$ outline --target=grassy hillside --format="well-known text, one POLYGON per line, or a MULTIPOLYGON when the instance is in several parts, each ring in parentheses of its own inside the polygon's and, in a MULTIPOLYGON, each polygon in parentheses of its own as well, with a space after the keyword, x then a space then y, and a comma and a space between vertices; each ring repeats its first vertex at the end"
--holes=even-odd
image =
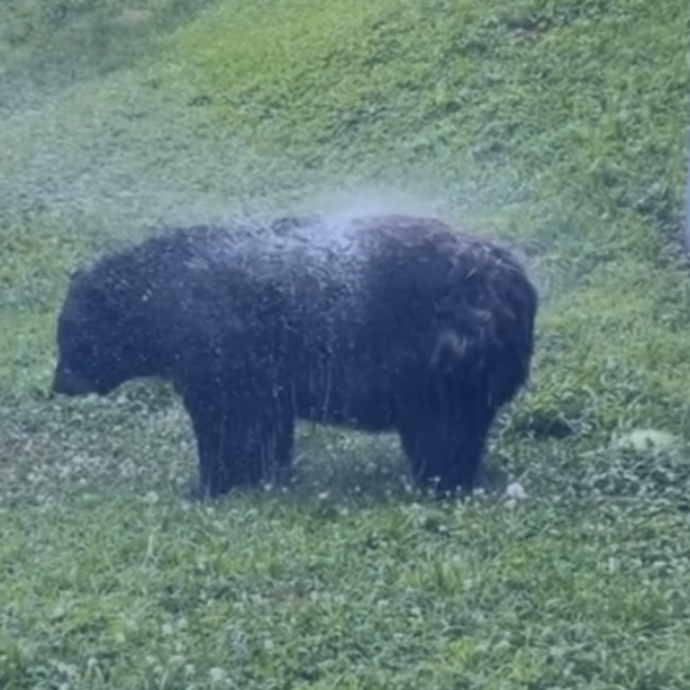
POLYGON ((420 688, 686 688, 690 679, 689 537, 690 283, 678 249, 684 188, 690 13, 686 0, 513 0, 344 0, 68 1, 52 3, 25 0, 0 6, 0 688, 420 688), (296 484, 288 490, 237 496, 208 508, 183 501, 196 469, 191 433, 179 404, 165 389, 132 384, 108 400, 52 400, 46 395, 54 362, 54 322, 70 269, 95 251, 138 236, 152 225, 296 208, 343 207, 431 212, 499 236, 524 253, 543 294, 537 357, 531 389, 504 416, 492 439, 490 460, 524 485, 526 500, 479 499, 466 505, 439 505, 410 490, 395 440, 301 428, 296 484), (675 442, 631 449, 620 441, 640 427, 674 434, 675 442))

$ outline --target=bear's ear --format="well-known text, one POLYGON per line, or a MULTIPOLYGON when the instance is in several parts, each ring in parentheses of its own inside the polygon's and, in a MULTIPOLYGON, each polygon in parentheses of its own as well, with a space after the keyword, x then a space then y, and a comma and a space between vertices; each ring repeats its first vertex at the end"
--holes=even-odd
POLYGON ((449 329, 444 329, 439 335, 432 355, 431 364, 433 368, 444 374, 448 373, 457 367, 458 363, 466 356, 468 344, 466 339, 449 329))

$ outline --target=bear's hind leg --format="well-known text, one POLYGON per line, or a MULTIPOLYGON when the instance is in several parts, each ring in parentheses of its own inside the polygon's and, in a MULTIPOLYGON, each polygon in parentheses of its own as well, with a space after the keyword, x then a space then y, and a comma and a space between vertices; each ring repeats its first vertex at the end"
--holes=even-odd
POLYGON ((424 486, 434 482, 437 495, 454 494, 459 488, 468 493, 472 492, 479 474, 488 433, 495 416, 494 410, 474 406, 458 413, 437 418, 418 419, 401 427, 399 431, 402 447, 410 463, 414 477, 424 486))
POLYGON ((497 409, 476 404, 466 406, 453 421, 449 430, 449 436, 452 440, 449 451, 443 458, 438 489, 439 493, 453 492, 458 486, 470 495, 481 478, 480 472, 490 429, 496 416, 497 409), (443 481, 447 477, 449 481, 443 481))
POLYGON ((440 481, 440 470, 439 461, 442 455, 448 455, 447 441, 445 437, 444 430, 436 419, 419 419, 401 426, 399 430, 399 436, 404 453, 408 460, 414 480, 423 488, 440 481))

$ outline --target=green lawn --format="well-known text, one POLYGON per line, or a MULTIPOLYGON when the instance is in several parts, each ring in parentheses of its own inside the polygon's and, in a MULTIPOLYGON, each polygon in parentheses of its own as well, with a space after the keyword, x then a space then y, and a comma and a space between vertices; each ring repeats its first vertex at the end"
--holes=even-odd
POLYGON ((684 0, 329 0, 147 0, 26 0, 0 3, 0 686, 3 690, 296 689, 682 689, 690 688, 690 442, 690 282, 680 249, 690 97, 690 5, 684 0), (543 296, 531 387, 503 416, 492 438, 489 458, 528 494, 516 503, 491 496, 464 503, 439 504, 411 490, 396 440, 303 427, 300 436, 294 487, 237 496, 208 507, 184 500, 196 471, 193 438, 180 404, 165 388, 132 384, 107 400, 49 399, 55 319, 71 269, 98 250, 138 237, 151 226, 294 209, 336 210, 345 207, 432 213, 498 236, 525 254, 543 296), (631 448, 620 442, 631 430, 648 428, 674 435, 674 442, 631 448))

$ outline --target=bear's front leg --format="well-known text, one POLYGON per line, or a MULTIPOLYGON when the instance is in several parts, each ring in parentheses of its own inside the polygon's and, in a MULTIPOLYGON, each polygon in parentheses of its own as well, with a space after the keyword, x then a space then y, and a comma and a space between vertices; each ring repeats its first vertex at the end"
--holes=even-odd
POLYGON ((202 498, 216 498, 229 492, 235 483, 232 474, 232 465, 230 461, 233 430, 227 418, 227 410, 221 394, 211 388, 187 391, 184 396, 184 405, 190 417, 196 441, 199 470, 200 494, 202 498))
POLYGON ((230 439, 230 452, 225 461, 231 465, 231 476, 235 486, 255 486, 261 483, 275 483, 280 479, 279 475, 288 471, 291 464, 295 422, 293 417, 281 407, 278 400, 267 398, 254 398, 251 404, 249 401, 232 409, 226 425, 227 435, 230 439))
POLYGON ((294 419, 290 410, 279 397, 267 391, 254 391, 253 395, 242 394, 228 386, 214 386, 188 391, 184 396, 185 406, 191 418, 197 443, 201 492, 204 497, 213 498, 226 494, 234 488, 255 486, 264 481, 268 482, 275 481, 278 469, 286 470, 290 467, 294 437, 294 419))

